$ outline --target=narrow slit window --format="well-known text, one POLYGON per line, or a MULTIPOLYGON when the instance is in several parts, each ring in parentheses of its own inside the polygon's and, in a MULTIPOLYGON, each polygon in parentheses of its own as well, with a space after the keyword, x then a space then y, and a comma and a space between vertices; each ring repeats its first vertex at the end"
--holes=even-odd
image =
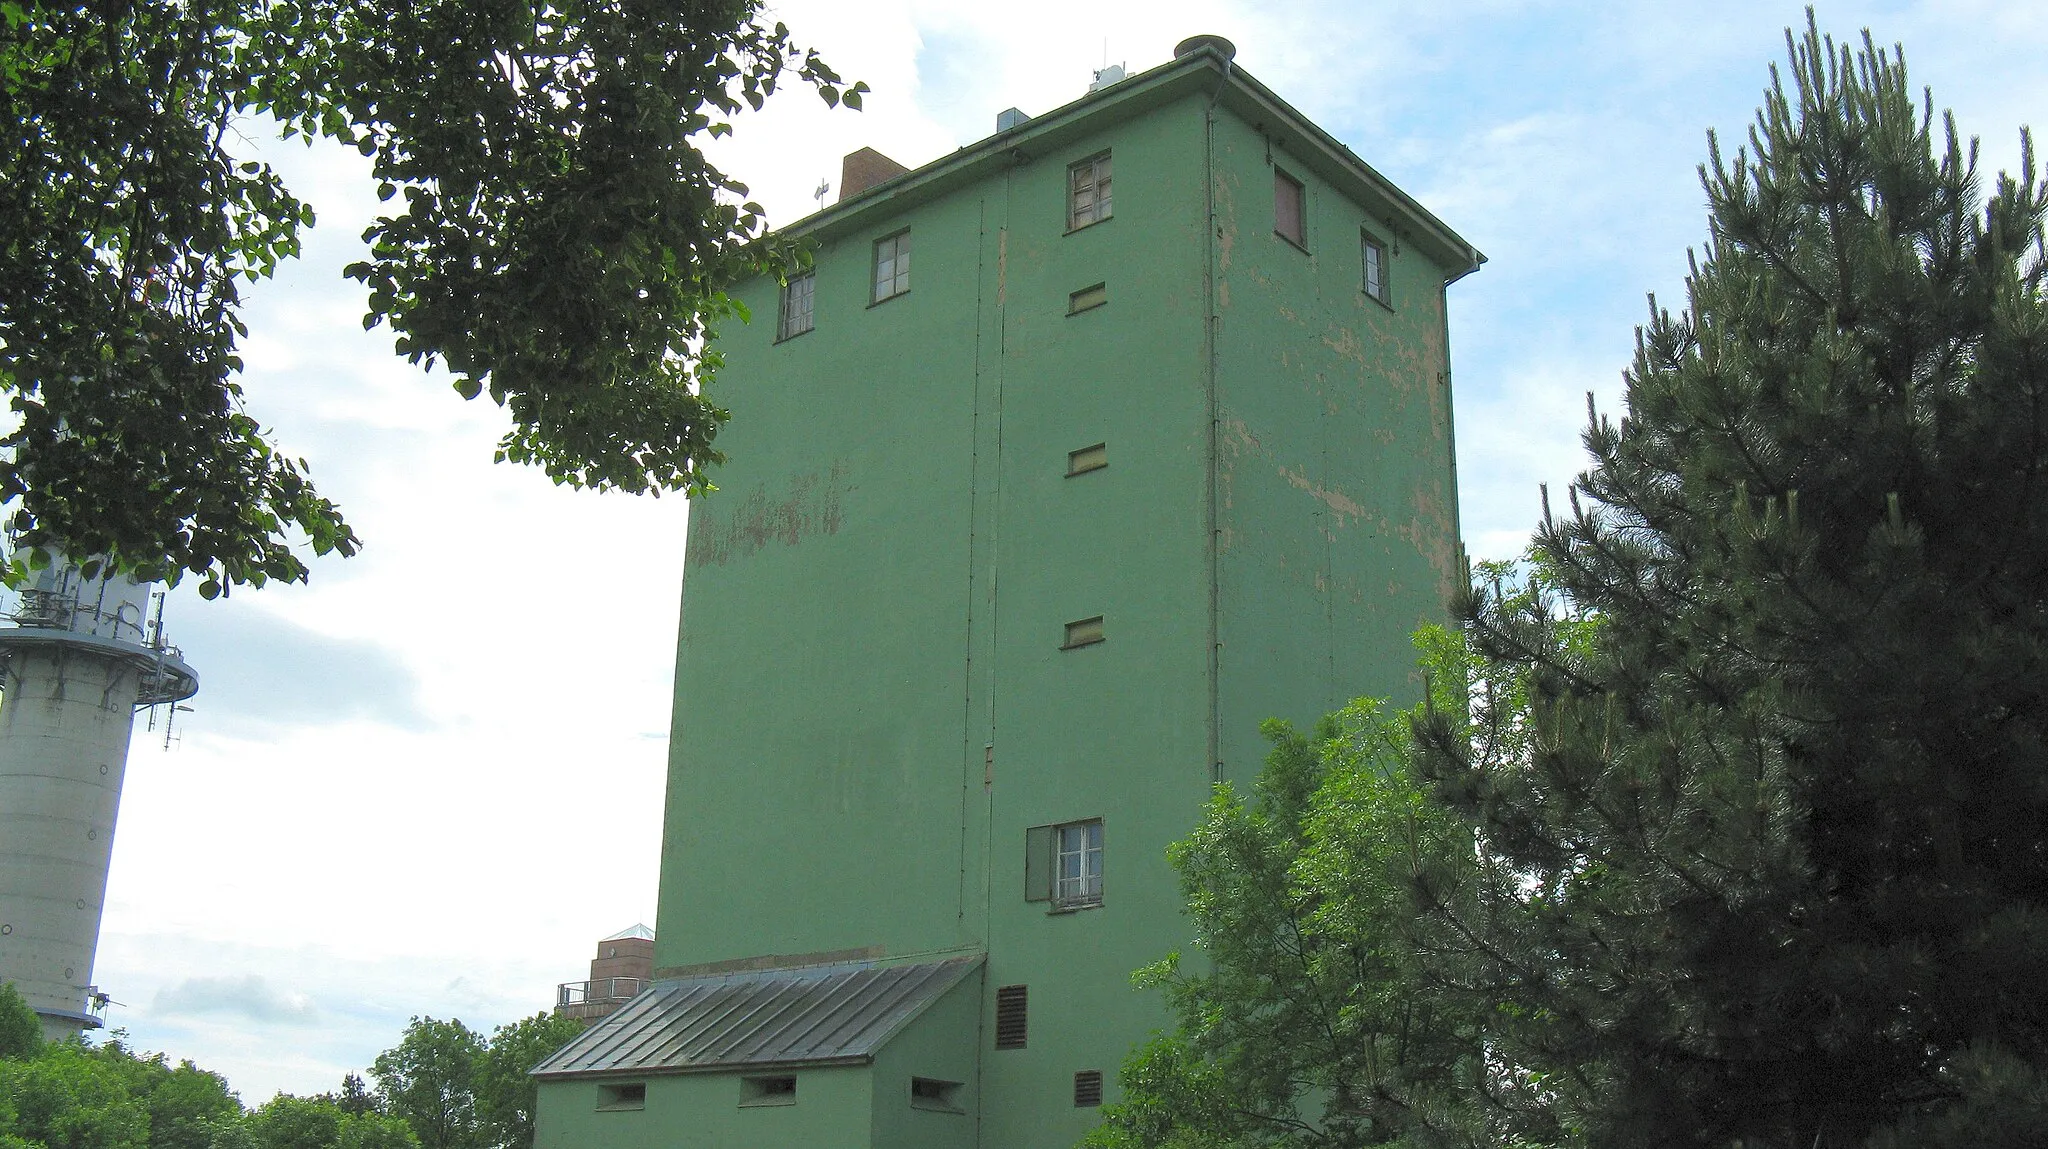
POLYGON ((644 1082, 603 1083, 599 1088, 599 1099, 597 1107, 599 1111, 614 1111, 637 1110, 645 1108, 646 1086, 644 1082))
POLYGON ((1275 233, 1297 246, 1305 248, 1305 197, 1303 183, 1276 167, 1274 171, 1275 233))
POLYGON ((1065 638, 1061 649, 1069 649, 1101 643, 1105 640, 1102 615, 1070 622, 1065 627, 1065 638))
POLYGON ((959 1096, 963 1083, 933 1079, 913 1077, 911 1081, 910 1102, 912 1107, 936 1111, 958 1113, 963 1111, 959 1103, 959 1096))
POLYGON ((995 1048, 999 1050, 1022 1049, 1027 1046, 1028 986, 1019 984, 999 987, 996 996, 995 1048))
POLYGON ((876 241, 874 246, 872 303, 879 303, 905 293, 910 289, 910 232, 906 230, 876 241))
POLYGON ((1391 305, 1386 245, 1368 233, 1362 233, 1362 261, 1363 289, 1366 295, 1381 303, 1391 305))
POLYGON ((1105 468, 1107 464, 1106 451, 1106 443, 1099 443, 1069 453, 1068 469, 1066 473, 1068 477, 1076 476, 1105 468))
POLYGON ((1106 282, 1086 287, 1070 294, 1068 315, 1073 315, 1100 307, 1108 302, 1106 282))
POLYGON ((783 287, 781 292, 778 340, 786 339, 811 331, 814 324, 813 306, 815 282, 815 273, 806 272, 790 279, 783 287))
POLYGON ((794 1075, 745 1076, 741 1080, 741 1106, 750 1106, 794 1105, 797 1100, 797 1080, 794 1075))
POLYGON ((1074 1106, 1078 1108, 1099 1107, 1102 1103, 1102 1073, 1098 1070, 1083 1070, 1075 1073, 1073 1081, 1074 1106))
POLYGON ((1079 162, 1069 167, 1069 183, 1070 193, 1068 231, 1076 230, 1111 217, 1111 153, 1104 152, 1079 162))

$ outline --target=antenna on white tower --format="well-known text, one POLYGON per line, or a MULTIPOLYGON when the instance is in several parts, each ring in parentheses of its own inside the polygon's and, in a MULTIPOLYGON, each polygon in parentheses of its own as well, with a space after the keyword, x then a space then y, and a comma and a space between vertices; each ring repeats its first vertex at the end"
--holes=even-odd
POLYGON ((163 638, 161 600, 151 612, 151 587, 96 562, 81 565, 51 552, 44 567, 33 569, 0 630, 0 981, 11 981, 41 1019, 46 1038, 57 1039, 103 1025, 100 1015, 110 998, 93 983, 93 971, 120 794, 136 709, 168 705, 173 715, 198 689, 198 675, 163 638))

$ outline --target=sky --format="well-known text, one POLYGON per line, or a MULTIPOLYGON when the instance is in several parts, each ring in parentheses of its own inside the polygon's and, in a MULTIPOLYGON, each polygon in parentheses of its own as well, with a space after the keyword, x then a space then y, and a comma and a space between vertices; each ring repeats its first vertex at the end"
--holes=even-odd
MULTIPOLYGON (((246 1102, 331 1089, 397 1041, 409 1017, 455 1017, 482 1031, 550 1007, 556 982, 583 978, 598 938, 654 916, 674 634, 687 514, 685 501, 559 490, 536 471, 490 463, 503 414, 393 356, 388 332, 362 330, 363 293, 339 274, 378 208, 363 159, 335 148, 274 144, 252 120, 242 146, 273 161, 320 215, 302 259, 251 292, 246 406, 342 506, 365 544, 359 557, 313 559, 309 585, 268 587, 205 604, 186 586, 172 591, 166 629, 201 675, 203 689, 171 726, 137 724, 95 974, 131 1044, 224 1073, 246 1102)), ((1537 518, 1539 483, 1560 492, 1579 469, 1587 392, 1613 411, 1648 293, 1681 307, 1687 252, 1705 236, 1698 172, 1710 128, 1739 144, 1801 8, 1797 3, 1526 4, 1506 0, 1260 5, 1215 0, 1077 5, 791 0, 770 10, 843 74, 871 85, 864 111, 828 110, 805 89, 789 87, 712 151, 780 224, 816 208, 811 191, 861 145, 915 167, 989 134, 1004 107, 1040 114, 1080 96, 1105 61, 1137 71, 1165 62, 1181 37, 1216 32, 1238 45, 1237 61, 1487 253, 1487 267, 1450 289, 1462 526, 1475 558, 1513 558, 1537 518)), ((1914 79, 1982 140, 1985 176, 2019 162, 2018 132, 2048 95, 2048 5, 1955 3, 1832 3, 1818 10, 1824 31, 1904 43, 1914 79)))

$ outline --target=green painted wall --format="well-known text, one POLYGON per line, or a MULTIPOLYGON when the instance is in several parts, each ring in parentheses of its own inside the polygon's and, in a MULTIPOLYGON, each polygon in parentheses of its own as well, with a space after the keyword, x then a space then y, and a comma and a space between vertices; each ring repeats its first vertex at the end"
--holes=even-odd
MULTIPOLYGON (((816 252, 816 330, 776 343, 777 286, 755 281, 739 292, 756 321, 724 333, 722 490, 693 502, 679 646, 656 966, 677 975, 711 963, 854 953, 889 961, 984 950, 986 966, 885 1048, 868 1080, 873 1145, 1049 1149, 1076 1141, 1099 1114, 1072 1104, 1075 1072, 1101 1070, 1110 1102, 1128 1048, 1166 1020, 1161 1002, 1129 988, 1129 971, 1189 943, 1166 847, 1193 826, 1215 775, 1248 776, 1265 755, 1257 724, 1275 713, 1306 722, 1360 693, 1415 697, 1409 632, 1441 614, 1458 556, 1441 268, 1306 161, 1288 168, 1310 189, 1307 253, 1272 235, 1271 159, 1306 137, 1273 133, 1211 96, 1215 82, 1190 74, 1177 87, 1128 82, 1137 95, 963 165, 936 191, 907 182, 829 227, 816 252), (1026 828, 1099 816, 1105 824, 1104 904, 1064 914, 1023 898, 1026 828), (1106 148, 1114 155, 1114 218, 1066 233, 1067 165, 1106 148), (901 1106, 916 1064, 962 1064, 972 1118, 901 1106), (871 243, 908 226, 913 244, 910 294, 868 305, 871 243), (1362 294, 1359 226, 1367 223, 1394 249, 1392 309, 1362 294), (1027 1047, 993 1050, 995 989, 1030 986, 1027 1047), (1106 641, 1062 651, 1064 623, 1101 615, 1106 641), (1106 442, 1107 468, 1068 478, 1068 452, 1106 442), (1108 305, 1070 316, 1069 294, 1100 282, 1108 305)), ((574 1083, 542 1087, 543 1130, 604 1133, 574 1083)), ((704 1085, 664 1085, 664 1105, 719 1104, 704 1085)))
POLYGON ((1430 260, 1369 208, 1342 195, 1302 156, 1236 117, 1220 116, 1216 126, 1218 377, 1219 622, 1223 761, 1227 778, 1255 777, 1269 747, 1257 730, 1266 717, 1286 717, 1306 730, 1322 715, 1360 696, 1385 697, 1407 706, 1422 695, 1410 636, 1423 622, 1442 621, 1459 571, 1450 384, 1443 309, 1446 268, 1430 260), (1304 184, 1306 245, 1298 246, 1274 232, 1275 167, 1304 184), (1364 294, 1361 231, 1388 245, 1391 307, 1364 294))
POLYGON ((981 1116, 976 1063, 980 1032, 978 1022, 983 983, 978 973, 963 980, 889 1042, 873 1062, 872 1146, 894 1149, 973 1149, 981 1116), (914 1107, 910 1095, 913 1077, 961 1084, 954 1100, 959 1113, 914 1107))
POLYGON ((602 1109, 604 1081, 588 1080, 544 1083, 536 1121, 535 1149, 759 1149, 773 1145, 813 1149, 869 1149, 874 1097, 870 1066, 835 1066, 793 1070, 797 1077, 796 1103, 787 1105, 743 1106, 742 1073, 698 1073, 605 1079, 645 1084, 644 1108, 612 1111, 602 1109))

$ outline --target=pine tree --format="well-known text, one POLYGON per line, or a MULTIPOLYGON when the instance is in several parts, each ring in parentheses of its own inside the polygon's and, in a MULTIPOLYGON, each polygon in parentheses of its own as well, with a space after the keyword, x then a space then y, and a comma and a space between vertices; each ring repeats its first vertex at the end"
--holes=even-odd
POLYGON ((1683 314, 1653 309, 1627 377, 1625 418, 1594 417, 1586 438, 1593 464, 1536 535, 1530 584, 1476 588, 1460 608, 1475 657, 1472 713, 1441 710, 1419 725, 1421 770, 1439 799, 1472 823, 1493 896, 1445 924, 1486 942, 1476 988, 1503 1003, 1490 1044, 1502 1063, 1537 1076, 1562 1127, 1594 1146, 2048 1145, 2048 511, 2048 305, 2043 302, 2045 194, 2023 134, 2021 174, 1979 195, 1975 147, 1908 86, 1902 53, 1820 37, 1810 14, 1804 37, 1788 37, 1791 86, 1776 74, 1745 148, 1702 166, 1712 236, 1689 276, 1683 314))

